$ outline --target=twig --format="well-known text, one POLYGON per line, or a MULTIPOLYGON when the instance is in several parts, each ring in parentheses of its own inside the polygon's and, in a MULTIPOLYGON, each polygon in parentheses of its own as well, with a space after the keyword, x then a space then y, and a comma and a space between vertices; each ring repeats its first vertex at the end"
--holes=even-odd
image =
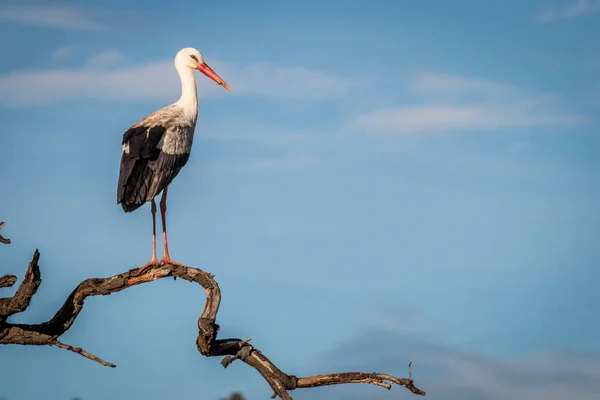
POLYGON ((101 295, 109 295, 136 285, 168 277, 176 277, 202 285, 207 296, 204 308, 198 320, 199 333, 196 342, 198 352, 207 357, 227 356, 221 361, 224 368, 237 359, 256 369, 264 378, 277 396, 284 400, 293 400, 288 392, 295 389, 351 383, 369 383, 389 389, 394 384, 403 386, 414 394, 425 396, 425 392, 417 388, 411 378, 398 378, 387 374, 353 372, 322 375, 300 378, 286 374, 280 370, 265 356, 249 343, 250 339, 242 340, 238 338, 216 339, 220 327, 215 323, 221 299, 221 292, 213 275, 196 268, 169 264, 163 264, 146 269, 140 274, 139 269, 133 269, 111 277, 103 278, 90 278, 80 283, 68 297, 63 305, 50 320, 36 325, 22 324, 12 324, 5 321, 8 316, 25 310, 41 282, 38 264, 39 254, 36 250, 28 269, 24 280, 13 298, 0 300, 0 344, 39 345, 47 345, 56 346, 79 354, 104 366, 115 367, 113 364, 106 362, 82 349, 62 343, 57 339, 69 329, 83 308, 86 297, 101 295))
POLYGON ((13 275, 7 275, 0 277, 0 288, 13 286, 16 282, 17 281, 17 277, 13 275))
POLYGON ((64 349, 74 352, 83 356, 91 360, 95 361, 104 366, 107 366, 115 369, 116 365, 105 361, 81 348, 72 346, 61 342, 57 340, 49 344, 64 349))
MULTIPOLYGON (((11 242, 11 240, 0 235, 0 243, 6 244, 10 244, 11 242)), ((4 222, 0 222, 0 229, 2 229, 5 223, 4 222)))

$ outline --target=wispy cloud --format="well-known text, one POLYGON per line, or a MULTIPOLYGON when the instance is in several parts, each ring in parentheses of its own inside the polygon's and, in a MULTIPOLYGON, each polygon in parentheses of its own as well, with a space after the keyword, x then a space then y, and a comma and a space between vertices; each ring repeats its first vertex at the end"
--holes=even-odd
POLYGON ((92 69, 100 70, 116 66, 126 61, 129 58, 124 54, 117 51, 109 51, 111 50, 92 55, 87 60, 86 66, 92 69))
POLYGON ((568 126, 582 122, 584 118, 564 112, 556 98, 522 89, 518 87, 472 78, 441 73, 424 72, 416 75, 410 86, 412 92, 424 100, 418 104, 414 104, 377 110, 360 116, 350 121, 348 125, 350 129, 367 133, 390 134, 404 134, 430 132, 475 131, 487 131, 497 129, 508 129, 537 126, 568 126))
POLYGON ((577 0, 561 8, 555 8, 547 10, 535 16, 535 20, 542 23, 547 23, 559 20, 568 19, 600 12, 600 0, 577 0))
POLYGON ((50 60, 54 62, 61 62, 66 61, 70 59, 76 55, 77 49, 75 46, 63 46, 54 50, 50 55, 50 60))
POLYGON ((0 21, 30 26, 36 26, 73 31, 96 31, 104 29, 106 27, 101 20, 101 16, 98 13, 86 8, 75 6, 56 5, 46 4, 40 4, 38 5, 22 5, 0 6, 0 21))
MULTIPOLYGON (((494 357, 437 343, 434 339, 418 334, 406 334, 404 327, 399 331, 371 329, 363 334, 340 345, 316 360, 321 369, 340 370, 354 370, 399 371, 399 366, 412 360, 414 377, 418 386, 426 390, 429 396, 451 400, 503 400, 507 399, 522 400, 586 400, 594 398, 600 390, 600 354, 566 351, 550 351, 517 357, 494 357)), ((363 387, 344 388, 339 386, 336 390, 321 390, 322 397, 315 396, 320 392, 312 393, 312 398, 378 399, 389 399, 390 395, 375 388, 363 387)))
MULTIPOLYGON (((180 87, 172 59, 139 65, 122 65, 126 57, 117 52, 106 52, 89 58, 84 66, 76 68, 61 68, 41 70, 29 70, 17 71, 0 77, 0 102, 8 105, 56 102, 61 100, 83 98, 129 101, 144 100, 165 100, 177 97, 180 87)), ((257 96, 281 99, 296 99, 305 100, 330 99, 342 96, 348 92, 356 83, 350 79, 339 77, 323 72, 300 67, 289 67, 257 62, 243 67, 205 57, 209 64, 233 87, 233 92, 226 95, 257 96)), ((211 97, 222 96, 227 92, 199 74, 198 83, 200 93, 209 93, 211 97)))

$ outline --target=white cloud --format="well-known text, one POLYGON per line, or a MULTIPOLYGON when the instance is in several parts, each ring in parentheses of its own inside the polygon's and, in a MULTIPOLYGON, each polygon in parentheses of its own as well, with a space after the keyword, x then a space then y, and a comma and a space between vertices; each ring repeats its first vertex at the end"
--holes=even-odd
POLYGON ((520 88, 514 86, 492 82, 480 79, 444 73, 432 72, 422 72, 417 74, 411 84, 411 89, 413 93, 438 102, 454 102, 459 101, 477 103, 477 104, 503 102, 514 99, 516 97, 525 95, 532 96, 532 93, 528 93, 520 88))
POLYGON ((497 129, 511 129, 523 127, 546 126, 568 126, 582 122, 582 118, 562 111, 557 100, 550 96, 542 95, 513 86, 477 79, 447 74, 426 72, 418 74, 411 83, 411 91, 424 99, 423 103, 377 110, 357 117, 348 123, 348 127, 352 130, 368 133, 389 134, 404 134, 430 132, 476 131, 487 131, 497 129))
POLYGON ((98 13, 82 7, 45 4, 37 5, 20 5, 4 6, 0 7, 0 21, 8 22, 30 26, 38 26, 65 30, 86 31, 95 31, 102 30, 106 26, 100 21, 98 13))
MULTIPOLYGON (((147 100, 174 100, 179 96, 180 86, 172 60, 158 61, 140 65, 114 65, 120 63, 126 58, 117 52, 105 52, 90 58, 83 67, 17 71, 0 77, 0 102, 8 105, 23 104, 38 104, 58 101, 66 99, 100 99, 126 101, 147 100)), ((336 98, 345 94, 356 84, 352 81, 322 72, 299 67, 290 67, 261 63, 240 67, 225 62, 211 61, 211 57, 205 57, 206 61, 233 87, 233 92, 229 93, 200 74, 197 74, 200 96, 208 93, 210 97, 229 95, 252 96, 261 96, 282 99, 299 99, 308 100, 336 98)))
POLYGON ((535 20, 539 22, 546 23, 587 15, 598 12, 600 12, 600 0, 576 0, 570 4, 561 8, 555 8, 547 10, 535 16, 535 20))
POLYGON ((173 64, 161 63, 135 67, 129 67, 108 71, 99 71, 94 68, 87 67, 79 68, 62 68, 46 70, 34 70, 14 72, 0 77, 0 102, 7 104, 37 104, 53 102, 68 99, 100 98, 111 100, 150 100, 161 99, 166 96, 174 97, 179 89, 173 75, 175 71, 169 71, 173 64))
POLYGON ((548 113, 540 113, 518 105, 511 105, 499 107, 460 106, 437 106, 405 107, 380 110, 358 117, 353 123, 354 129, 369 133, 402 134, 433 132, 468 131, 476 130, 483 131, 502 128, 507 129, 523 127, 568 125, 580 121, 578 117, 558 116, 548 113))

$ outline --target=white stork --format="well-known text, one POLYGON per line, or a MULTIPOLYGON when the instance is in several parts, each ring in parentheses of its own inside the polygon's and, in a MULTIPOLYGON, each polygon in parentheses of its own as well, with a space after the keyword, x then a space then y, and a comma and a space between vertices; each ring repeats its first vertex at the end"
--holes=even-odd
POLYGON ((197 91, 194 70, 197 69, 223 87, 231 91, 229 85, 205 63, 199 51, 193 48, 184 48, 177 53, 174 63, 180 78, 182 87, 182 94, 177 102, 154 112, 132 126, 124 133, 122 141, 122 152, 117 191, 117 204, 121 204, 124 212, 132 212, 147 202, 151 202, 151 208, 153 223, 153 251, 151 261, 141 267, 140 271, 159 264, 156 254, 156 204, 154 198, 162 191, 160 206, 163 230, 164 255, 161 262, 182 265, 172 261, 169 255, 166 227, 166 206, 168 186, 187 162, 190 155, 198 112, 197 91))

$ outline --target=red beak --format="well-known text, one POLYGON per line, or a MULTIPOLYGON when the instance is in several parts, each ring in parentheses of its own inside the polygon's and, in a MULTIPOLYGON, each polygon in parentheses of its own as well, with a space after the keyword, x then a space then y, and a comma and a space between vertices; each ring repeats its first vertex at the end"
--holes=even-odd
POLYGON ((231 91, 231 89, 229 85, 210 67, 204 62, 198 66, 197 69, 208 77, 215 81, 216 83, 230 91, 231 91))

